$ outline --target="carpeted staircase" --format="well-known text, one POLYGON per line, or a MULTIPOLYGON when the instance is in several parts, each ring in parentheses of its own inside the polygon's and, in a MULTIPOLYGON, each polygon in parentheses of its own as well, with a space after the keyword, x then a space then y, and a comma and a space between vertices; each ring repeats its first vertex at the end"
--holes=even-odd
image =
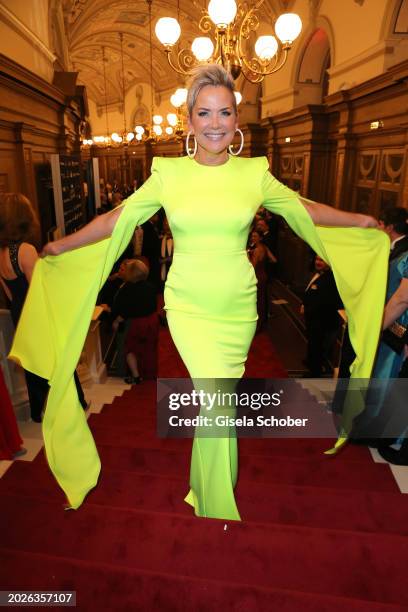
MULTIPOLYGON (((0 481, 0 590, 76 590, 79 610, 214 611, 347 611, 408 610, 408 595, 406 587, 408 552, 408 497, 400 494, 387 464, 374 464, 367 449, 349 446, 335 459, 322 455, 329 443, 325 440, 241 440, 237 500, 243 519, 242 523, 194 518, 191 508, 182 501, 187 491, 191 440, 160 440, 155 435, 156 386, 147 381, 129 391, 89 419, 102 460, 101 482, 78 511, 63 512, 64 497, 52 478, 42 454, 31 463, 16 462, 0 481)), ((164 330, 161 339, 161 375, 176 376, 177 360, 164 330), (173 366, 163 373, 163 364, 173 366)), ((265 351, 269 343, 261 337, 259 351, 265 351)), ((271 372, 258 371, 258 375, 272 376, 271 372)))

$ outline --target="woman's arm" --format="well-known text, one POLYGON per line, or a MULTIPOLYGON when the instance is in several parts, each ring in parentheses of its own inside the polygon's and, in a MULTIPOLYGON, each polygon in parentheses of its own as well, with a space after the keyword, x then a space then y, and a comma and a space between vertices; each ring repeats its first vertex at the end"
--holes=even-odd
POLYGON ((41 252, 41 256, 52 255, 58 255, 63 253, 98 241, 111 235, 115 225, 123 209, 121 206, 108 213, 98 216, 88 224, 77 232, 69 235, 59 240, 46 244, 41 252))
POLYGON ((27 280, 30 284, 35 264, 38 259, 38 255, 37 251, 33 245, 26 243, 22 243, 18 252, 19 266, 27 280))
POLYGON ((4 282, 1 276, 0 278, 0 283, 7 298, 11 303, 12 299, 12 296, 7 286, 4 282))
POLYGON ((358 213, 352 213, 343 211, 324 204, 318 203, 299 196, 299 199, 306 209, 313 221, 315 225, 342 227, 365 227, 378 228, 378 222, 371 216, 358 213))
POLYGON ((384 313, 383 325, 383 329, 386 329, 400 317, 404 311, 408 309, 408 278, 403 278, 398 288, 387 302, 384 313))

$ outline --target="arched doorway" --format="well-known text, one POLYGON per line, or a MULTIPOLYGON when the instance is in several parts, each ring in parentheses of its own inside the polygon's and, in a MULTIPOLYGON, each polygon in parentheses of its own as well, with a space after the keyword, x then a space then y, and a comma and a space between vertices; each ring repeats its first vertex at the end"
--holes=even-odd
POLYGON ((321 104, 324 98, 328 93, 329 85, 328 68, 330 68, 331 62, 330 43, 326 31, 320 27, 313 31, 305 45, 299 63, 296 81, 296 87, 298 91, 296 102, 298 106, 309 104, 321 104))

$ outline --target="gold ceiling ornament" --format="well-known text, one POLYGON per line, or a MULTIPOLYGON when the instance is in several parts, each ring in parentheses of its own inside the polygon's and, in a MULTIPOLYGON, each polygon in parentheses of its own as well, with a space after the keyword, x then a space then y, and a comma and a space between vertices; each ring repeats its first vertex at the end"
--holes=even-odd
POLYGON ((286 13, 279 16, 275 23, 274 29, 276 35, 259 36, 254 45, 254 52, 248 53, 248 48, 260 24, 259 12, 265 0, 236 2, 232 0, 210 0, 207 10, 203 8, 198 28, 204 35, 194 39, 190 49, 175 47, 181 35, 181 28, 177 19, 166 17, 158 19, 155 29, 156 36, 163 45, 169 64, 175 72, 185 75, 195 66, 201 63, 218 63, 223 65, 235 79, 241 74, 251 83, 259 83, 266 77, 281 69, 287 60, 288 53, 302 29, 301 17, 294 13, 286 13))

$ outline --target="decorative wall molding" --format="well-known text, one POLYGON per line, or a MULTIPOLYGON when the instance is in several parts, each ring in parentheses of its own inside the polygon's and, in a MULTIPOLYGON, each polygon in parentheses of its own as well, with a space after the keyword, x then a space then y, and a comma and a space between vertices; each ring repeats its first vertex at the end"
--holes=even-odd
POLYGON ((34 33, 10 11, 7 7, 0 3, 0 19, 4 21, 8 25, 18 34, 37 49, 52 65, 57 58, 57 56, 49 50, 45 44, 41 41, 35 33, 34 33))
POLYGON ((260 97, 260 101, 263 105, 268 103, 274 101, 291 96, 295 95, 297 92, 295 89, 291 88, 286 88, 288 89, 282 90, 272 95, 264 96, 260 97))
POLYGON ((32 97, 36 95, 40 97, 39 99, 46 97, 50 98, 58 104, 65 104, 66 97, 61 90, 30 70, 19 64, 10 58, 0 53, 0 79, 5 79, 5 86, 18 89, 28 97, 32 97))
POLYGON ((344 73, 352 70, 382 55, 385 55, 393 52, 394 47, 386 41, 382 41, 362 53, 340 64, 332 66, 328 71, 330 78, 337 77, 344 73))

